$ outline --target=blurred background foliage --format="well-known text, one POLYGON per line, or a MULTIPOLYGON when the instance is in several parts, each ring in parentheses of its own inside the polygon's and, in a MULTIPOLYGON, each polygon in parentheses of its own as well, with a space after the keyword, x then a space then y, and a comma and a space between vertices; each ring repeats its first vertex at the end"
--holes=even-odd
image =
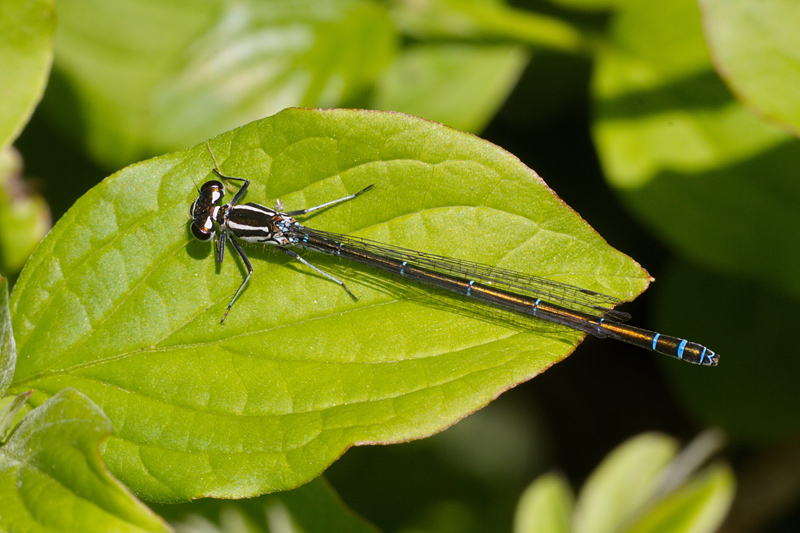
POLYGON ((407 112, 478 134, 520 157, 614 246, 635 258, 658 279, 649 292, 627 307, 640 324, 700 341, 721 354, 718 369, 700 369, 590 338, 573 356, 440 435, 406 445, 352 449, 326 475, 345 502, 384 530, 494 531, 511 529, 518 498, 536 476, 556 466, 563 474, 552 490, 563 495, 563 479, 579 487, 606 454, 628 437, 655 429, 686 442, 702 428, 716 426, 726 432, 738 489, 725 531, 795 531, 800 523, 800 392, 800 351, 793 337, 800 310, 800 194, 799 165, 800 6, 790 0, 515 0, 292 0, 73 0, 61 3, 16 0, 0 6, 0 96, 0 244, 2 273, 14 276, 53 218, 58 219, 78 197, 108 174, 135 161, 182 148, 287 107, 360 107, 407 112))

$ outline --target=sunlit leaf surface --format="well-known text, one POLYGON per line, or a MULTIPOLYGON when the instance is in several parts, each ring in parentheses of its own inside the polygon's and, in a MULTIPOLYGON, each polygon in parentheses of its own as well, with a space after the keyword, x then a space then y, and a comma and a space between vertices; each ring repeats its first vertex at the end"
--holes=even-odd
MULTIPOLYGON (((217 269, 210 244, 191 240, 187 216, 198 185, 212 176, 212 160, 204 144, 125 168, 86 194, 62 219, 29 262, 12 294, 11 308, 19 355, 13 391, 36 389, 35 405, 71 385, 98 403, 113 422, 114 432, 102 451, 110 470, 138 493, 155 500, 181 500, 205 495, 239 497, 290 488, 312 479, 351 445, 402 441, 433 434, 483 406, 506 389, 532 377, 568 355, 582 338, 580 333, 531 322, 527 328, 497 320, 447 299, 406 288, 389 277, 310 252, 304 255, 317 266, 345 280, 360 299, 355 303, 340 287, 274 250, 247 247, 256 273, 223 325, 218 321, 243 277, 242 266, 229 254, 217 269)), ((210 143, 224 173, 254 180, 244 200, 271 205, 280 197, 288 210, 316 205, 375 184, 368 194, 308 218, 309 226, 519 270, 629 299, 645 288, 649 278, 635 262, 613 249, 515 157, 475 137, 406 115, 379 112, 290 110, 217 137, 210 143)))

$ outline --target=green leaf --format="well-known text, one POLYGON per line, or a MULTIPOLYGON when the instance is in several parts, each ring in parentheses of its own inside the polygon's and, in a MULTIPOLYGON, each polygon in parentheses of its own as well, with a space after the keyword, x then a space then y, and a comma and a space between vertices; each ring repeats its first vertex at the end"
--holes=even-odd
POLYGON ((20 394, 14 397, 11 396, 0 399, 0 429, 0 444, 5 443, 14 428, 27 412, 25 409, 27 401, 33 393, 32 390, 20 394))
POLYGON ((615 449, 594 472, 580 492, 575 510, 574 523, 574 531, 582 533, 594 533, 616 531, 625 524, 649 501, 656 495, 660 487, 661 475, 665 468, 675 456, 678 450, 677 442, 673 439, 659 434, 643 434, 624 443, 615 449))
POLYGON ((587 50, 588 42, 580 31, 563 20, 543 14, 513 8, 498 0, 433 0, 422 2, 411 0, 401 0, 393 3, 392 15, 395 22, 403 31, 423 40, 440 39, 503 40, 571 53, 581 53, 587 50))
POLYGON ((17 357, 17 351, 12 326, 8 300, 8 281, 0 275, 0 398, 2 398, 12 383, 17 357))
POLYGON ((718 531, 729 511, 735 491, 735 482, 732 470, 727 465, 716 465, 710 467, 684 486, 666 498, 628 530, 631 533, 656 533, 661 532, 712 533, 718 531))
POLYGON ((572 531, 572 516, 574 505, 574 496, 568 482, 562 475, 554 474, 546 474, 537 479, 523 494, 518 504, 514 524, 514 533, 532 533, 537 532, 556 533, 561 532, 568 533, 572 531))
MULTIPOLYGON (((247 248, 256 272, 223 326, 218 320, 244 277, 241 265, 230 255, 216 268, 210 244, 191 240, 187 215, 199 184, 213 177, 211 158, 204 144, 125 168, 89 192, 63 217, 27 264, 12 294, 11 307, 19 357, 13 390, 36 388, 35 405, 67 386, 78 388, 104 409, 116 428, 103 451, 109 469, 135 491, 151 500, 174 501, 206 496, 241 497, 292 488, 314 478, 351 445, 405 441, 434 434, 488 403, 501 392, 532 377, 568 355, 583 337, 581 333, 534 324, 524 329, 408 288, 384 275, 325 256, 305 254, 314 265, 346 281, 360 299, 355 303, 340 287, 273 249, 247 248)), ((392 112, 289 110, 215 138, 211 145, 224 173, 253 180, 244 200, 270 205, 279 197, 290 210, 316 205, 375 184, 369 194, 307 218, 309 226, 519 270, 630 300, 648 285, 648 275, 632 260, 612 248, 515 157, 478 138, 432 123, 392 112)))
POLYGON ((573 531, 577 533, 630 531, 634 532, 659 531, 700 533, 716 531, 727 514, 734 494, 734 476, 728 465, 716 464, 697 472, 724 444, 724 437, 720 431, 706 431, 698 436, 679 455, 676 441, 664 435, 649 432, 632 438, 612 451, 586 482, 575 504, 567 481, 562 476, 551 474, 543 476, 526 490, 518 507, 514 532, 553 531, 573 531))
POLYGON ((52 0, 4 0, 0 5, 0 72, 5 80, 0 85, 0 151, 1 153, 18 135, 30 117, 43 92, 49 73, 53 55, 53 37, 55 26, 55 14, 52 0))
POLYGON ((155 508, 180 531, 188 533, 195 531, 205 533, 239 531, 265 532, 270 531, 288 531, 362 533, 377 533, 378 529, 350 510, 326 481, 321 477, 293 490, 240 501, 207 499, 176 505, 160 505, 155 508))
POLYGON ((31 254, 49 230, 51 223, 49 206, 41 196, 31 191, 31 186, 21 177, 22 163, 20 155, 12 146, 0 153, 0 272, 7 275, 19 272, 31 254))
POLYGON ((133 497, 106 472, 98 457, 98 442, 112 431, 110 423, 100 410, 80 393, 69 389, 61 392, 27 415, 6 444, 0 450, 0 529, 7 531, 136 532, 169 530, 163 522, 133 497))
POLYGON ((692 0, 678 0, 671 2, 645 1, 633 4, 615 16, 612 27, 613 42, 599 57, 593 89, 597 116, 594 133, 606 175, 635 214, 684 256, 711 268, 765 281, 795 295, 800 295, 800 279, 795 272, 800 258, 800 211, 790 199, 800 196, 800 183, 794 170, 800 163, 800 142, 761 120, 735 101, 713 72, 703 40, 697 6, 692 0))
POLYGON ((48 111, 74 136, 76 118, 66 111, 79 107, 86 143, 94 156, 108 165, 119 166, 144 156, 182 148, 223 131, 291 106, 338 107, 360 95, 393 58, 396 36, 387 12, 379 3, 363 0, 305 0, 286 2, 282 0, 152 2, 145 0, 77 0, 61 4, 58 54, 55 65, 60 80, 47 95, 48 111))
POLYGON ((693 532, 697 533, 716 531, 729 510, 734 491, 734 479, 731 469, 724 465, 713 465, 697 473, 697 469, 719 450, 724 441, 718 432, 705 432, 697 437, 678 455, 678 446, 674 439, 660 434, 650 433, 633 438, 616 448, 593 473, 579 495, 575 510, 573 531, 580 533, 626 531, 644 532, 648 531, 693 532))
POLYGON ((399 55, 382 77, 378 79, 370 108, 399 111, 441 122, 457 129, 474 132, 481 131, 491 119, 516 84, 530 56, 520 46, 457 43, 453 44, 428 43, 412 46, 399 55))
POLYGON ((738 96, 762 115, 781 123, 796 134, 800 131, 800 99, 796 89, 800 81, 800 37, 796 30, 800 24, 800 5, 792 0, 762 0, 755 2, 748 0, 701 0, 700 4, 703 12, 704 26, 716 67, 738 96))

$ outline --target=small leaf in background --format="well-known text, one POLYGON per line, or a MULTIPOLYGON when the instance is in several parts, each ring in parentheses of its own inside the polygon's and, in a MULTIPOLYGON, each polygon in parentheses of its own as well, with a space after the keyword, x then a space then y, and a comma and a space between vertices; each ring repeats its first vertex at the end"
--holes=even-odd
POLYGON ((739 98, 754 108, 757 113, 781 124, 796 135, 800 132, 800 97, 796 89, 800 83, 800 35, 796 30, 800 25, 800 4, 792 0, 700 0, 705 32, 716 68, 739 98))
POLYGON ((574 529, 583 533, 615 531, 632 518, 649 501, 658 493, 661 477, 666 467, 675 457, 679 449, 678 443, 674 439, 658 434, 645 434, 625 442, 610 453, 592 474, 580 491, 575 509, 574 529))
MULTIPOLYGON (((179 501, 203 496, 242 497, 293 488, 317 476, 351 445, 405 441, 438 432, 567 356, 584 336, 577 332, 533 324, 529 329, 493 321, 408 289, 388 277, 320 254, 305 254, 317 266, 345 280, 360 299, 355 303, 340 287, 271 249, 247 247, 256 272, 223 326, 218 320, 242 280, 242 268, 231 255, 217 268, 209 244, 190 239, 187 208, 197 197, 196 185, 214 176, 208 149, 203 145, 125 168, 86 194, 52 231, 25 268, 10 300, 19 355, 13 391, 35 388, 34 405, 71 385, 100 405, 114 424, 114 435, 105 443, 104 458, 110 470, 138 494, 157 501, 179 501)), ((478 138, 430 122, 391 112, 288 110, 213 139, 211 145, 224 173, 254 180, 244 200, 270 205, 279 197, 289 210, 313 206, 375 183, 375 189, 353 201, 310 217, 308 225, 444 255, 508 267, 631 300, 648 285, 648 276, 635 262, 612 248, 517 158, 478 138)))
POLYGON ((677 441, 662 434, 650 433, 634 437, 613 450, 589 478, 575 502, 566 480, 562 476, 550 474, 540 477, 525 491, 518 505, 514 533, 554 532, 563 531, 586 533, 687 531, 701 533, 717 531, 728 512, 733 498, 735 481, 731 469, 726 465, 716 463, 699 469, 720 446, 721 441, 715 432, 706 432, 693 441, 679 455, 677 441))
POLYGON ((0 445, 6 442, 10 433, 26 412, 24 408, 27 401, 33 393, 33 391, 28 391, 13 397, 7 397, 0 399, 0 429, 0 445))
POLYGON ((616 448, 593 473, 580 492, 575 508, 574 531, 582 533, 603 533, 623 530, 642 531, 691 531, 699 533, 717 531, 731 504, 734 491, 734 478, 729 467, 717 463, 698 470, 722 444, 721 439, 715 432, 707 432, 700 435, 678 455, 679 447, 675 440, 662 434, 650 433, 633 438, 616 448), (663 526, 670 523, 682 526, 675 529, 663 526), (693 501, 687 502, 692 494, 697 498, 693 501), (661 525, 662 529, 653 526, 657 523, 661 525))
POLYGON ((155 510, 168 520, 177 533, 280 532, 377 533, 378 529, 357 515, 345 505, 326 481, 320 477, 294 490, 238 501, 207 499, 177 505, 156 505, 155 510))
POLYGON ((55 16, 53 0, 4 0, 0 5, 0 72, 3 78, 0 88, 0 153, 4 150, 18 135, 30 117, 44 90, 49 74, 53 56, 53 36, 55 28, 55 16))
POLYGON ((50 213, 47 203, 40 195, 33 192, 30 184, 21 177, 22 161, 17 151, 10 147, 0 153, 0 272, 5 275, 15 274, 19 271, 49 230, 51 225, 50 213))
POLYGON ((529 54, 521 46, 474 44, 427 44, 408 47, 377 81, 371 104, 372 109, 393 110, 438 121, 460 130, 474 132, 480 132, 492 118, 516 83, 528 62, 529 54))
POLYGON ((84 396, 73 390, 63 390, 27 415, 4 446, 0 447, 0 514, 4 531, 140 532, 166 532, 170 529, 155 515, 139 502, 105 471, 99 457, 98 450, 99 442, 112 431, 109 421, 96 406, 84 396))
POLYGON ((563 476, 556 474, 544 474, 528 487, 521 497, 517 507, 514 524, 514 533, 533 533, 537 532, 560 533, 570 533, 574 531, 572 527, 572 517, 574 505, 574 495, 567 481, 563 476))
POLYGON ((633 533, 651 533, 685 531, 695 533, 713 533, 719 530, 731 507, 735 488, 734 472, 726 465, 717 464, 710 466, 685 485, 666 498, 639 520, 629 531, 633 533))

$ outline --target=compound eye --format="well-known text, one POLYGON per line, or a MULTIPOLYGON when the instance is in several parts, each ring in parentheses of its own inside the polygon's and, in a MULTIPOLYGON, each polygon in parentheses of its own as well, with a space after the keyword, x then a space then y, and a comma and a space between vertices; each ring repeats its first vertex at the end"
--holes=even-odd
POLYGON ((213 203, 215 203, 221 199, 224 195, 224 185, 219 181, 215 180, 211 180, 203 184, 201 188, 201 195, 209 195, 213 203))
POLYGON ((194 222, 191 225, 191 232, 195 238, 201 241, 209 241, 214 237, 215 233, 209 217, 207 224, 205 226, 201 226, 194 222))
POLYGON ((208 190, 212 190, 216 189, 221 190, 225 187, 220 181, 216 180, 210 180, 206 182, 201 186, 201 192, 204 192, 208 190))

